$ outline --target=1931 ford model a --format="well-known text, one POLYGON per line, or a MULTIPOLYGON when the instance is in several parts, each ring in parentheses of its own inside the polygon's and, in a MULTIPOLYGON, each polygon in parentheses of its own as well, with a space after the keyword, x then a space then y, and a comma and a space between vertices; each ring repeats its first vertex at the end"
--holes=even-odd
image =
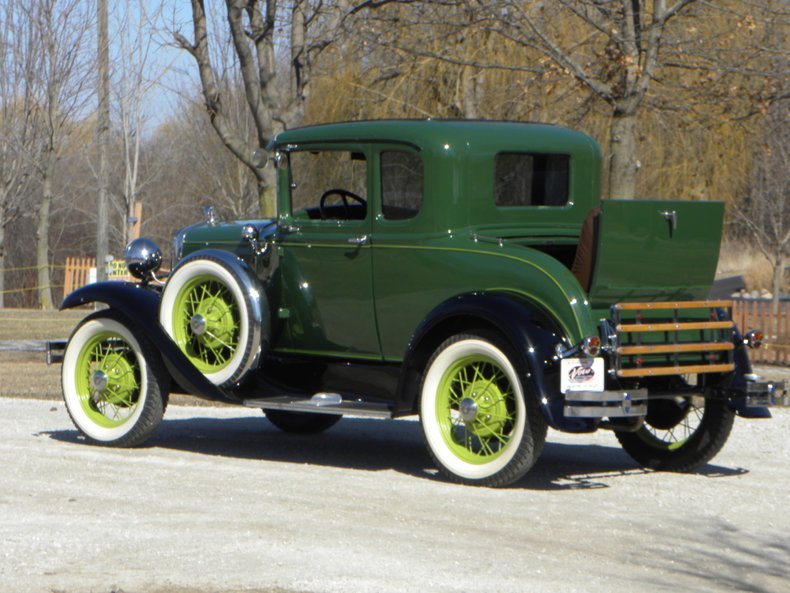
POLYGON ((429 452, 442 474, 458 482, 500 486, 523 477, 541 453, 548 426, 568 433, 613 429, 625 450, 642 466, 685 471, 711 459, 726 442, 735 416, 764 417, 785 388, 752 375, 746 347, 759 345, 759 331, 742 335, 732 322, 730 301, 706 300, 718 257, 724 205, 712 202, 600 200, 600 149, 589 136, 555 126, 503 122, 380 121, 322 125, 283 132, 268 147, 277 171, 277 217, 272 220, 221 222, 209 211, 205 221, 177 232, 173 247, 173 269, 163 284, 155 279, 162 253, 146 238, 129 244, 126 262, 140 282, 91 284, 65 297, 62 309, 97 301, 109 306, 87 317, 73 332, 63 355, 63 394, 74 425, 92 441, 126 447, 144 442, 160 422, 171 389, 263 409, 274 424, 287 431, 316 432, 330 427, 345 414, 393 418, 418 413, 429 452))

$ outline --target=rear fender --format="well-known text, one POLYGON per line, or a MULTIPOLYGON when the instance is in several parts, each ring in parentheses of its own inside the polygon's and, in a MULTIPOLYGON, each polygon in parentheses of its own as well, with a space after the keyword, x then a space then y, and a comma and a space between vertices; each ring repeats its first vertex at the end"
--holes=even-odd
POLYGON ((432 311, 416 330, 407 349, 398 389, 398 411, 406 414, 416 412, 423 372, 432 354, 443 341, 452 335, 475 329, 489 328, 498 332, 508 340, 519 356, 518 365, 522 370, 529 398, 534 396, 548 424, 563 431, 584 432, 594 429, 588 421, 562 417, 562 400, 559 391, 559 364, 555 355, 555 346, 563 337, 557 325, 546 312, 519 296, 504 293, 474 293, 457 296, 445 302, 432 311))
POLYGON ((105 303, 111 308, 117 310, 134 322, 159 351, 170 375, 180 387, 193 395, 207 399, 236 402, 235 398, 218 388, 204 377, 189 361, 161 326, 158 319, 159 303, 160 298, 158 293, 139 284, 113 281, 90 284, 75 291, 66 296, 58 308, 62 310, 97 302, 105 303))

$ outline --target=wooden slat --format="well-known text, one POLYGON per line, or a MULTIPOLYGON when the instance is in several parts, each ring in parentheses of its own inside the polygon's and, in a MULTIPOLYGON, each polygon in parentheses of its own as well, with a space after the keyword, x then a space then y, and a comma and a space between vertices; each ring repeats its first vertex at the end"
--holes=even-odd
POLYGON ((732 321, 716 321, 714 322, 678 322, 643 324, 619 324, 616 328, 618 332, 638 333, 651 332, 676 331, 697 330, 731 329, 734 325, 732 321))
POLYGON ((685 365, 658 367, 652 367, 621 369, 617 371, 617 376, 625 378, 630 377, 661 376, 685 374, 730 372, 734 370, 735 364, 717 364, 715 365, 685 365))
POLYGON ((87 284, 89 277, 90 269, 95 266, 95 259, 88 257, 68 257, 65 259, 64 282, 64 295, 68 294, 74 290, 87 284))
POLYGON ((615 305, 615 309, 620 310, 663 310, 686 309, 715 308, 730 308, 734 305, 732 300, 706 300, 704 301, 691 301, 665 302, 619 303, 615 305))
POLYGON ((706 342, 701 343, 676 343, 656 345, 622 346, 617 348, 618 354, 624 355, 647 354, 661 354, 718 351, 729 351, 734 349, 734 345, 730 342, 726 343, 706 342))

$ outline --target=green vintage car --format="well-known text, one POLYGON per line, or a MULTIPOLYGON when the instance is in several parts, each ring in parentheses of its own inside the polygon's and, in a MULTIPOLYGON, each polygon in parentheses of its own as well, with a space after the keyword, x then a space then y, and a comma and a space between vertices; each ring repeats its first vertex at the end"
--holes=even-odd
POLYGON ((146 238, 127 247, 127 264, 140 282, 91 284, 65 297, 64 308, 101 300, 109 307, 87 317, 74 331, 63 353, 63 394, 75 426, 92 441, 125 447, 144 442, 160 422, 170 389, 262 409, 273 424, 285 431, 311 433, 328 429, 344 415, 392 418, 418 414, 428 450, 442 474, 457 482, 495 486, 509 485, 526 474, 541 454, 548 426, 568 433, 612 429, 626 451, 642 466, 684 471, 710 460, 725 443, 735 416, 764 417, 786 388, 753 375, 746 348, 760 346, 760 332, 740 333, 731 320, 732 302, 707 299, 718 257, 724 205, 714 202, 600 200, 601 155, 597 143, 585 134, 551 125, 506 122, 428 121, 350 122, 294 129, 277 135, 267 148, 277 175, 276 219, 223 222, 208 208, 203 221, 178 232, 173 245, 173 267, 165 282, 156 277, 162 252, 146 238))

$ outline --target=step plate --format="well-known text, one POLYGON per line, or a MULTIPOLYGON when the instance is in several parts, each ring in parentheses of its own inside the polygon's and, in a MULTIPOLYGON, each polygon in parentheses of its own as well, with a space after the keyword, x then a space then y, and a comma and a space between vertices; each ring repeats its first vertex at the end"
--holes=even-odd
POLYGON ((392 410, 385 404, 370 403, 357 400, 340 399, 335 401, 325 397, 315 398, 297 398, 286 396, 244 400, 244 405, 252 408, 271 409, 287 411, 368 417, 381 418, 393 418, 392 410))

